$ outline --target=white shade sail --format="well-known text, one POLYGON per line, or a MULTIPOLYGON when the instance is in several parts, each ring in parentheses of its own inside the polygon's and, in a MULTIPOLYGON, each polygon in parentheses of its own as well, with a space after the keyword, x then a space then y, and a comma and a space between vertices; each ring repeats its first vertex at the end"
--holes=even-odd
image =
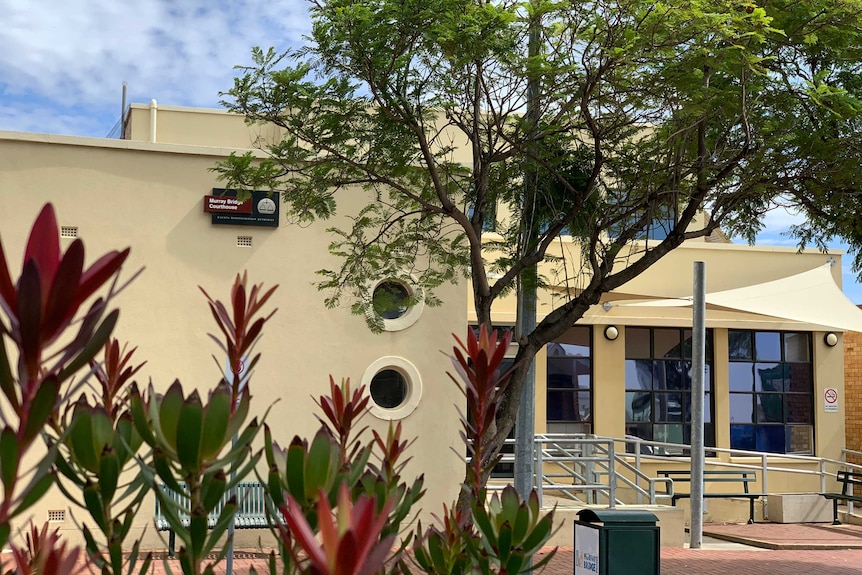
MULTIPOLYGON (((835 282, 830 269, 832 264, 828 263, 808 271, 776 280, 739 288, 706 294, 706 303, 709 305, 813 324, 842 331, 862 332, 862 311, 847 298, 835 282)), ((651 307, 678 307, 691 305, 691 299, 664 299, 648 301, 627 303, 621 305, 651 307)))

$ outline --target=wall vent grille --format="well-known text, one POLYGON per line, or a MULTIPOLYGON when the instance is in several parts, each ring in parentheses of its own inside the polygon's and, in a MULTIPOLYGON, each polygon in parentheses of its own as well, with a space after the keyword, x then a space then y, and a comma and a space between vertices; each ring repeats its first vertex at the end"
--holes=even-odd
POLYGON ((61 237, 66 238, 78 238, 78 226, 61 226, 61 237))
POLYGON ((253 236, 237 236, 237 241, 236 243, 237 247, 253 247, 253 236))
POLYGON ((48 513, 48 522, 61 522, 65 521, 65 510, 50 510, 46 513, 48 513))

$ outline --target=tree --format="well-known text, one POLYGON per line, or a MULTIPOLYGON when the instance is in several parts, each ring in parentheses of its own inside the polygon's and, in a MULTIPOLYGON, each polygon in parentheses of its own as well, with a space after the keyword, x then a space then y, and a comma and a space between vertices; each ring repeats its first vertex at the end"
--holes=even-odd
POLYGON ((370 200, 346 229, 333 229, 331 251, 341 257, 340 268, 322 271, 327 306, 349 300, 358 314, 368 309, 367 283, 409 269, 432 304, 435 286, 469 276, 479 321, 490 326, 492 305, 533 267, 566 280, 567 296, 520 341, 511 385, 507 388, 487 460, 492 462, 513 424, 528 364, 544 345, 560 335, 606 294, 639 275, 684 241, 709 235, 719 228, 752 239, 767 211, 782 204, 799 208, 812 219, 795 230, 802 245, 843 234, 855 249, 862 245, 858 214, 862 159, 860 49, 862 3, 857 0, 667 0, 524 1, 441 0, 311 0, 311 43, 299 51, 253 50, 254 65, 242 68, 223 104, 251 122, 272 123, 283 129, 280 141, 262 143, 265 159, 235 155, 215 168, 231 188, 282 190, 288 217, 300 223, 332 216, 339 193, 368 193, 370 200), (564 262, 551 248, 561 235, 570 235, 579 252, 564 262), (540 22, 541 53, 528 51, 530 27, 540 22), (524 116, 528 79, 539 79, 531 99, 536 115, 524 116))

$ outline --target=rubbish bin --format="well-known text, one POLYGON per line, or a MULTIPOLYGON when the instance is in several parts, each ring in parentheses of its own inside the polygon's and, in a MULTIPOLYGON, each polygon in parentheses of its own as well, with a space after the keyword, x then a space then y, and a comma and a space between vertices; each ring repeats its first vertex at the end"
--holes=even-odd
POLYGON ((658 518, 652 513, 640 510, 584 509, 578 512, 579 521, 575 521, 574 537, 575 563, 574 575, 660 575, 660 545, 659 528, 656 524, 658 518))

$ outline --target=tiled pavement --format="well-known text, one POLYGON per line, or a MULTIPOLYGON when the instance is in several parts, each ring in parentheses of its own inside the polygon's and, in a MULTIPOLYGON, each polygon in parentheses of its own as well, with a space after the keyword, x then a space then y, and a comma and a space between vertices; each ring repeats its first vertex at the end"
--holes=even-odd
MULTIPOLYGON (((862 575, 862 527, 846 525, 836 526, 805 524, 778 524, 765 523, 752 525, 704 525, 704 533, 725 538, 757 543, 760 547, 725 542, 705 536, 703 548, 697 550, 664 548, 661 552, 661 575, 862 575)), ((543 572, 547 575, 573 575, 574 553, 572 547, 561 548, 543 572)), ((269 574, 263 557, 239 551, 234 561, 234 575, 248 575, 252 566, 262 575, 269 574)), ((167 569, 162 561, 157 561, 152 575, 164 575, 167 569)), ((177 575, 181 572, 177 563, 170 561, 171 572, 177 575)), ((215 570, 217 575, 225 575, 224 563, 215 570)))

